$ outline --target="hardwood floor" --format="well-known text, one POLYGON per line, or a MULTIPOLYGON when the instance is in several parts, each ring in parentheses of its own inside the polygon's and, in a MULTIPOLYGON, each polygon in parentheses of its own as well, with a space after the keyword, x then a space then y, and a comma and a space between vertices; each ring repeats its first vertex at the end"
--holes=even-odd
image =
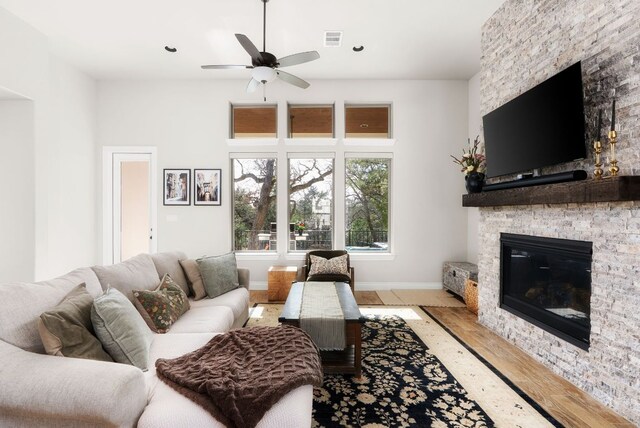
MULTIPOLYGON (((550 414, 565 426, 579 428, 634 427, 636 426, 598 402, 586 393, 554 373, 515 346, 500 337, 478 323, 476 316, 465 308, 430 307, 429 312, 456 335, 534 400, 550 414)), ((360 305, 383 304, 374 291, 356 291, 356 300, 360 305)), ((267 291, 251 291, 251 303, 268 303, 267 291)))
POLYGON ((464 308, 442 308, 430 307, 429 312, 474 350, 503 374, 555 418, 567 427, 592 427, 596 428, 613 427, 634 427, 636 426, 592 398, 588 394, 554 373, 515 346, 492 332, 477 322, 477 316, 464 308))

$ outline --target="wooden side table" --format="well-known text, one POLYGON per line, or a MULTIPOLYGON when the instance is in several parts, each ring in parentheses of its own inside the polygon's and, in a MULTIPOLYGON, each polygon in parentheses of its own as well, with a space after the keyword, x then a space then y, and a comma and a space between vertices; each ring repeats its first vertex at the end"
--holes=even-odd
POLYGON ((292 284, 295 281, 297 273, 297 266, 271 266, 268 270, 268 301, 286 301, 288 295, 292 284))

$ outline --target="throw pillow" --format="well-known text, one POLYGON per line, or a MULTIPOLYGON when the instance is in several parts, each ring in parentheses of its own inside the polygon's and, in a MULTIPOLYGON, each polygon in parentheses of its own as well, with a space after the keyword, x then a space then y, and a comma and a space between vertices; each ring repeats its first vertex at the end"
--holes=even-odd
POLYGON ((200 270, 207 295, 211 298, 216 297, 239 287, 238 274, 235 254, 233 252, 219 256, 213 256, 197 259, 198 266, 200 270))
POLYGON ((195 300, 200 300, 207 296, 204 286, 202 278, 198 264, 195 260, 189 259, 181 260, 180 259, 180 263, 186 275, 188 280, 188 284, 191 294, 195 300))
POLYGON ((91 312, 91 319, 96 335, 106 350, 116 362, 133 365, 143 370, 147 369, 150 347, 153 334, 144 321, 132 303, 128 300, 126 296, 114 288, 108 287, 106 291, 95 299, 91 312))
POLYGON ((187 280, 184 271, 179 262, 180 259, 187 259, 187 255, 180 251, 175 251, 173 252, 164 252, 152 254, 150 255, 161 280, 165 274, 169 274, 175 283, 187 294, 189 294, 189 290, 187 280))
POLYGON ((134 299, 133 303, 150 329, 155 332, 160 333, 166 333, 171 325, 183 314, 190 308, 189 302, 186 295, 179 285, 175 283, 169 275, 165 274, 160 284, 157 289, 152 291, 144 290, 134 290, 133 295, 134 299))
POLYGON ((99 340, 95 337, 91 319, 91 310, 93 303, 93 298, 86 289, 86 285, 82 283, 69 292, 59 304, 52 309, 41 314, 38 321, 38 330, 46 352, 50 355, 107 361, 112 362, 113 360, 103 348, 99 340))
POLYGON ((328 259, 313 255, 310 255, 311 265, 308 275, 310 277, 314 275, 327 275, 331 274, 336 275, 345 275, 350 278, 350 274, 348 270, 348 265, 347 263, 348 255, 344 253, 344 255, 328 259))

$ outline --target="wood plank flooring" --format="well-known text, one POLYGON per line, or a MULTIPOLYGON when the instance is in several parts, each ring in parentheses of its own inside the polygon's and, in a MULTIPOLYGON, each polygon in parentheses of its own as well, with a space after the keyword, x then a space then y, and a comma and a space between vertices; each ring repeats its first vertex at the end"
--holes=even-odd
MULTIPOLYGON (((585 428, 626 427, 632 428, 634 425, 597 401, 583 391, 551 371, 524 352, 478 323, 476 315, 464 308, 438 307, 430 307, 430 313, 475 351, 490 363, 555 418, 567 427, 585 428)), ((383 304, 374 291, 356 291, 355 296, 358 304, 365 305, 383 304)), ((268 303, 268 297, 266 291, 251 291, 251 303, 268 303)))
POLYGON ((585 392, 551 371, 524 352, 477 322, 477 316, 464 308, 442 308, 431 307, 429 312, 480 355, 495 367, 555 418, 567 427, 591 427, 595 428, 614 427, 636 427, 634 425, 594 399, 585 392))

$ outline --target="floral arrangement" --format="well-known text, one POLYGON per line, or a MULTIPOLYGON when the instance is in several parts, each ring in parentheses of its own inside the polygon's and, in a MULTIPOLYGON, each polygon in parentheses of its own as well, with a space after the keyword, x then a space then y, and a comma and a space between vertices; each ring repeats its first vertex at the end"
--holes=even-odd
POLYGON ((462 167, 461 171, 467 175, 473 172, 484 173, 485 169, 485 157, 482 153, 478 153, 480 142, 479 136, 477 136, 474 141, 472 146, 469 140, 470 147, 468 152, 463 149, 463 156, 459 159, 452 155, 450 155, 453 159, 454 163, 458 164, 462 167))
POLYGON ((302 231, 306 229, 306 226, 304 222, 300 222, 296 225, 297 229, 297 230, 302 231))

